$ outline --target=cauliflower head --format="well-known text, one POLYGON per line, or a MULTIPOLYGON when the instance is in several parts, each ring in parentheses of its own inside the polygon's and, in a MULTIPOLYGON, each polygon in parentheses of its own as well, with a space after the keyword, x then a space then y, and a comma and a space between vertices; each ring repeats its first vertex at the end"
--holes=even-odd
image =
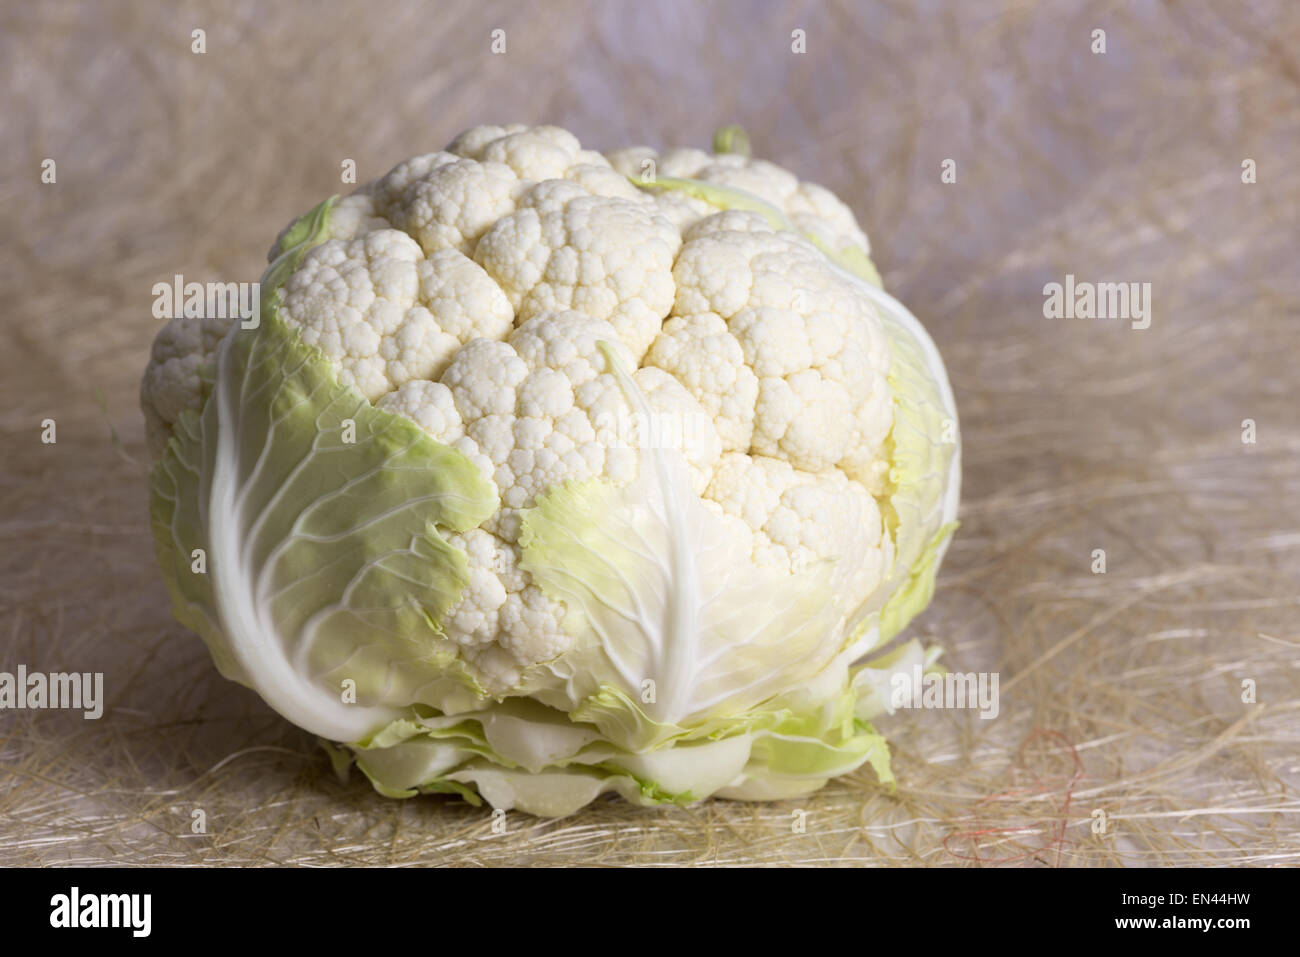
POLYGON ((888 782, 888 749, 868 721, 880 706, 881 669, 857 663, 926 605, 955 516, 960 472, 955 408, 941 359, 919 322, 880 288, 866 238, 847 206, 827 190, 741 152, 633 148, 598 154, 559 127, 481 126, 292 222, 272 245, 255 328, 227 319, 174 318, 157 336, 141 393, 155 467, 151 521, 177 617, 203 637, 220 669, 358 765, 384 794, 448 792, 545 815, 567 814, 608 790, 641 803, 797 796, 867 762, 888 782))

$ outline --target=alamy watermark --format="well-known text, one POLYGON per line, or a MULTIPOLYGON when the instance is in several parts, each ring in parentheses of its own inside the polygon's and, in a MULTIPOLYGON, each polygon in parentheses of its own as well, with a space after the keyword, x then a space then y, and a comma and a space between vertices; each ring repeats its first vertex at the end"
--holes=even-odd
POLYGON ((1128 319, 1132 329, 1148 329, 1151 323, 1151 282, 1108 282, 1096 283, 1076 280, 1073 274, 1067 274, 1064 283, 1050 282, 1043 287, 1044 298, 1043 316, 1050 319, 1128 319))
POLYGON ((953 673, 925 672, 920 664, 915 664, 910 671, 897 671, 891 677, 891 706, 895 709, 979 709, 980 718, 995 719, 1000 712, 999 687, 1000 673, 953 673))
POLYGON ((50 926, 54 928, 129 928, 135 938, 148 937, 151 932, 151 895, 147 893, 113 894, 84 894, 74 885, 68 894, 56 894, 51 899, 50 926))
POLYGON ((607 448, 645 450, 650 449, 673 449, 684 453, 703 447, 712 431, 712 421, 702 413, 686 413, 674 411, 628 412, 624 410, 617 412, 601 411, 593 419, 598 441, 607 448))
POLYGON ((0 672, 0 710, 51 709, 82 710, 85 718, 91 720, 99 719, 103 713, 103 673, 54 673, 28 672, 26 665, 19 665, 16 673, 0 672))
POLYGON ((151 287, 154 298, 153 315, 159 319, 191 318, 198 319, 238 319, 242 329, 256 329, 260 324, 260 282, 186 282, 181 274, 176 274, 171 282, 158 282, 151 287))

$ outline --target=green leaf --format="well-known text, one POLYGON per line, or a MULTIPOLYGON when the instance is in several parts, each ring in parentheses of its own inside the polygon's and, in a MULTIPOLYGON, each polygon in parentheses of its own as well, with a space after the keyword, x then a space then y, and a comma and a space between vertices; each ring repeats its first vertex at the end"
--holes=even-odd
MULTIPOLYGON (((534 507, 522 511, 521 566, 548 595, 566 604, 564 624, 578 645, 548 667, 563 681, 577 712, 618 745, 642 752, 702 722, 745 712, 824 668, 840 649, 838 618, 843 612, 831 591, 829 562, 794 577, 754 566, 745 547, 694 492, 685 460, 677 449, 641 448, 638 479, 622 488, 601 480, 560 485, 539 496, 534 507)), ((636 384, 605 347, 606 363, 622 386, 634 411, 649 419, 649 407, 636 384)))
POLYGON ((255 330, 232 329, 219 347, 214 388, 200 415, 183 416, 154 472, 151 517, 158 554, 179 620, 203 636, 223 674, 251 687, 294 724, 334 741, 356 741, 391 722, 417 701, 437 706, 475 696, 476 688, 438 624, 468 583, 467 560, 441 533, 474 528, 497 510, 495 488, 462 453, 436 442, 409 419, 372 407, 362 395, 338 382, 332 363, 278 318, 274 296, 287 264, 324 236, 328 201, 289 230, 281 256, 269 267, 262 324, 255 330), (193 549, 204 550, 207 570, 197 574, 191 567, 193 549), (347 689, 355 688, 355 703, 344 700, 347 689))
POLYGON ((903 630, 913 618, 928 606, 933 597, 938 566, 942 549, 959 523, 951 522, 942 526, 939 530, 926 544, 921 553, 907 570, 907 577, 899 588, 889 598, 880 613, 880 630, 882 643, 889 640, 903 630))
POLYGON ((760 197, 741 189, 694 179, 660 176, 645 178, 630 176, 629 180, 637 187, 646 190, 655 190, 659 189, 679 192, 700 200, 721 210, 742 210, 760 214, 773 229, 801 235, 781 210, 760 197))
POLYGON ((691 737, 639 752, 616 746, 588 725, 569 722, 567 716, 529 701, 509 699, 472 714, 399 720, 364 746, 352 745, 359 766, 381 793, 401 797, 458 786, 475 786, 491 805, 551 816, 570 814, 604 792, 615 791, 637 804, 689 803, 712 794, 741 799, 770 799, 805 794, 818 788, 827 780, 870 763, 883 784, 892 784, 888 748, 868 722, 853 718, 854 692, 841 684, 842 692, 807 712, 759 710, 712 723, 691 737), (501 729, 501 718, 514 727, 501 729))
POLYGON ((749 138, 744 128, 738 125, 728 125, 716 129, 713 140, 713 151, 717 154, 737 154, 747 158, 751 156, 751 147, 749 138))
POLYGON ((322 202, 294 222, 280 238, 279 253, 264 273, 261 281, 262 307, 264 313, 275 301, 275 294, 292 273, 296 270, 309 250, 328 239, 329 219, 333 208, 338 199, 337 194, 322 202))
POLYGON ((874 300, 891 348, 891 365, 888 377, 894 399, 894 421, 886 444, 891 463, 881 514, 895 542, 895 560, 882 592, 889 597, 881 613, 878 644, 889 640, 927 606, 933 594, 935 576, 956 523, 961 474, 959 432, 955 402, 941 358, 923 325, 900 303, 882 290, 861 283, 860 288, 874 300))

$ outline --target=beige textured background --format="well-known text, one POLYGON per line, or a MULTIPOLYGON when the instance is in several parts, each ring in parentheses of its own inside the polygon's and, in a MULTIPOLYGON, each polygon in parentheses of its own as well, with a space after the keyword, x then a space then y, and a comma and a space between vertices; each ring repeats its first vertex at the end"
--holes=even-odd
POLYGON ((0 863, 818 863, 1005 864, 1300 863, 1300 439, 1296 393, 1299 340, 1300 7, 1293 3, 655 3, 115 3, 5 0, 1 6, 0 277, 0 669, 105 671, 109 713, 97 723, 62 712, 0 712, 0 863), (947 360, 962 415, 966 464, 962 520, 932 607, 912 631, 944 646, 953 669, 1001 671, 1002 716, 913 711, 885 721, 902 786, 887 796, 863 772, 806 801, 807 833, 791 834, 792 805, 710 804, 655 812, 605 802, 560 823, 510 815, 506 835, 492 835, 488 812, 436 797, 396 803, 333 777, 325 756, 248 692, 217 677, 200 642, 172 622, 147 531, 145 453, 135 390, 156 325, 150 287, 180 271, 189 279, 256 279, 275 231, 339 186, 339 162, 354 158, 362 182, 478 123, 518 121, 567 125, 589 146, 704 145, 717 124, 745 124, 759 153, 836 190, 860 214, 888 287, 927 323, 947 360), (1151 282, 1154 322, 1141 332, 1120 321, 1044 320, 1041 287, 1069 272, 1084 280, 1151 282), (58 420, 57 445, 38 441, 42 418, 58 420), (489 31, 507 30, 507 54, 489 54, 489 31), (193 28, 207 29, 207 54, 189 52, 193 28), (57 184, 39 183, 43 158, 57 160, 57 184), (807 30, 807 54, 789 52, 793 28, 807 30), (957 184, 939 183, 943 159, 956 159, 957 184), (208 834, 190 833, 192 809, 207 812, 208 834), (1108 573, 1091 574, 1092 549, 1106 549, 1108 573), (1106 54, 1089 52, 1093 28, 1107 30, 1106 54), (1241 183, 1242 159, 1257 161, 1258 183, 1241 183), (1241 702, 1242 679, 1256 681, 1258 704, 1241 702), (1257 422, 1257 444, 1242 444, 1244 418, 1257 422), (1110 817, 1105 836, 1089 827, 1098 808, 1110 817))

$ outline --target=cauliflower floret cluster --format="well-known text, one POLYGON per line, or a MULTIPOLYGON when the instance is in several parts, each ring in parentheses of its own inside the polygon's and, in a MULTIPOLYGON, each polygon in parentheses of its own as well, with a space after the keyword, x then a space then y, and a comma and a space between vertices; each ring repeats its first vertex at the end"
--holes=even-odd
MULTIPOLYGON (((471 582, 442 625, 490 692, 508 690, 528 665, 555 658, 570 646, 563 605, 546 597, 520 566, 520 513, 558 483, 596 479, 625 483, 637 476, 639 445, 661 441, 684 452, 697 494, 747 545, 754 564, 793 574, 829 562, 848 606, 866 599, 888 574, 894 547, 879 504, 888 481, 888 442, 895 408, 889 382, 890 348, 870 300, 815 247, 867 250, 867 240, 847 207, 827 191, 768 162, 689 149, 659 155, 642 147, 600 155, 556 127, 492 126, 469 130, 441 151, 411 159, 333 206, 328 240, 311 249, 280 290, 279 316, 335 364, 338 378, 378 407, 407 416, 438 441, 462 451, 496 487, 501 509, 480 527, 447 539, 468 556, 471 582), (778 209, 798 231, 779 230, 756 212, 720 210, 686 194, 634 186, 647 170, 747 190, 778 209), (602 341, 646 397, 651 416, 633 414, 602 341)), ((157 340, 142 390, 153 446, 160 449, 181 412, 202 403, 200 373, 225 329, 176 319, 157 340)))

